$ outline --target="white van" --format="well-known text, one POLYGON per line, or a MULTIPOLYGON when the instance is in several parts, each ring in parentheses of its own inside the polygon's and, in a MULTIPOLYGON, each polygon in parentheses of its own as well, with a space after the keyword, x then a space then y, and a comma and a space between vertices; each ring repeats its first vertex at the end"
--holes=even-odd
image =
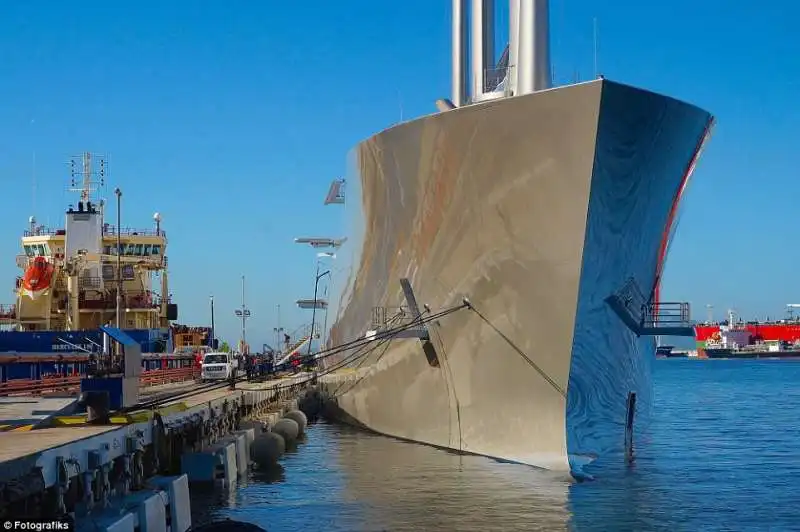
POLYGON ((220 352, 209 352, 204 355, 201 368, 201 378, 202 382, 213 380, 226 380, 230 378, 232 373, 236 372, 237 366, 234 355, 230 353, 220 352))

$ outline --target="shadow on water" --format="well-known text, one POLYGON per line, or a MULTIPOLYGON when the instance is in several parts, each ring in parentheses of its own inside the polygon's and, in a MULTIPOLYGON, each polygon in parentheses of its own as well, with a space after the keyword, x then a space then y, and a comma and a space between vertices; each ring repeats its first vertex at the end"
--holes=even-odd
POLYGON ((201 515, 247 521, 274 531, 320 530, 341 531, 502 530, 663 531, 798 529, 800 511, 793 479, 800 475, 800 432, 796 414, 800 400, 800 365, 768 361, 666 361, 656 363, 653 424, 636 433, 634 464, 627 466, 622 453, 606 456, 585 468, 596 480, 577 484, 553 473, 474 456, 464 456, 325 423, 310 425, 307 440, 281 458, 282 474, 254 472, 233 491, 214 494, 203 502, 192 488, 194 521, 199 524, 201 515))

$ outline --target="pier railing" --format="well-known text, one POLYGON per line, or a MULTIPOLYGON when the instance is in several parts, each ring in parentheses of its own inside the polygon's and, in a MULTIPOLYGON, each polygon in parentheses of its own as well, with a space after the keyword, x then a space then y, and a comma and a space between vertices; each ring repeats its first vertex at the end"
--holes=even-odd
MULTIPOLYGON (((37 395, 60 392, 78 392, 82 375, 72 375, 68 376, 56 375, 54 376, 47 376, 40 379, 13 379, 0 384, 0 396, 23 395, 37 395)), ((199 368, 193 367, 183 367, 185 368, 163 369, 144 371, 140 377, 140 386, 147 387, 183 382, 194 380, 199 377, 199 368)))

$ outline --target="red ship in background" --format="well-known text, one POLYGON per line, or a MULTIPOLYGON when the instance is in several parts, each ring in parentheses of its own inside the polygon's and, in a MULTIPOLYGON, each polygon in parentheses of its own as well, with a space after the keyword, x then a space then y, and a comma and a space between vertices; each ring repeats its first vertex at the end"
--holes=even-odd
POLYGON ((782 320, 761 322, 757 321, 744 321, 735 317, 733 311, 728 311, 729 319, 722 322, 708 322, 695 324, 695 337, 698 356, 725 356, 730 349, 722 349, 722 345, 727 338, 736 337, 740 345, 733 351, 749 351, 761 355, 765 353, 756 346, 763 346, 778 345, 778 351, 773 347, 765 352, 779 356, 783 355, 796 356, 790 346, 796 346, 800 344, 800 319, 794 316, 794 310, 800 308, 800 304, 788 304, 787 309, 787 318, 782 320))

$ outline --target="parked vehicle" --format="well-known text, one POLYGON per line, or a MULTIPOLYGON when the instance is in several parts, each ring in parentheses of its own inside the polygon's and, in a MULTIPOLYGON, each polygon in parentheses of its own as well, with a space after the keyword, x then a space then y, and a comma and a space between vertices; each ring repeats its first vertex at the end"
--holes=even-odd
POLYGON ((235 374, 238 365, 234 355, 230 353, 220 352, 209 352, 204 355, 201 368, 201 380, 204 382, 215 380, 225 380, 230 378, 232 374, 235 374))

